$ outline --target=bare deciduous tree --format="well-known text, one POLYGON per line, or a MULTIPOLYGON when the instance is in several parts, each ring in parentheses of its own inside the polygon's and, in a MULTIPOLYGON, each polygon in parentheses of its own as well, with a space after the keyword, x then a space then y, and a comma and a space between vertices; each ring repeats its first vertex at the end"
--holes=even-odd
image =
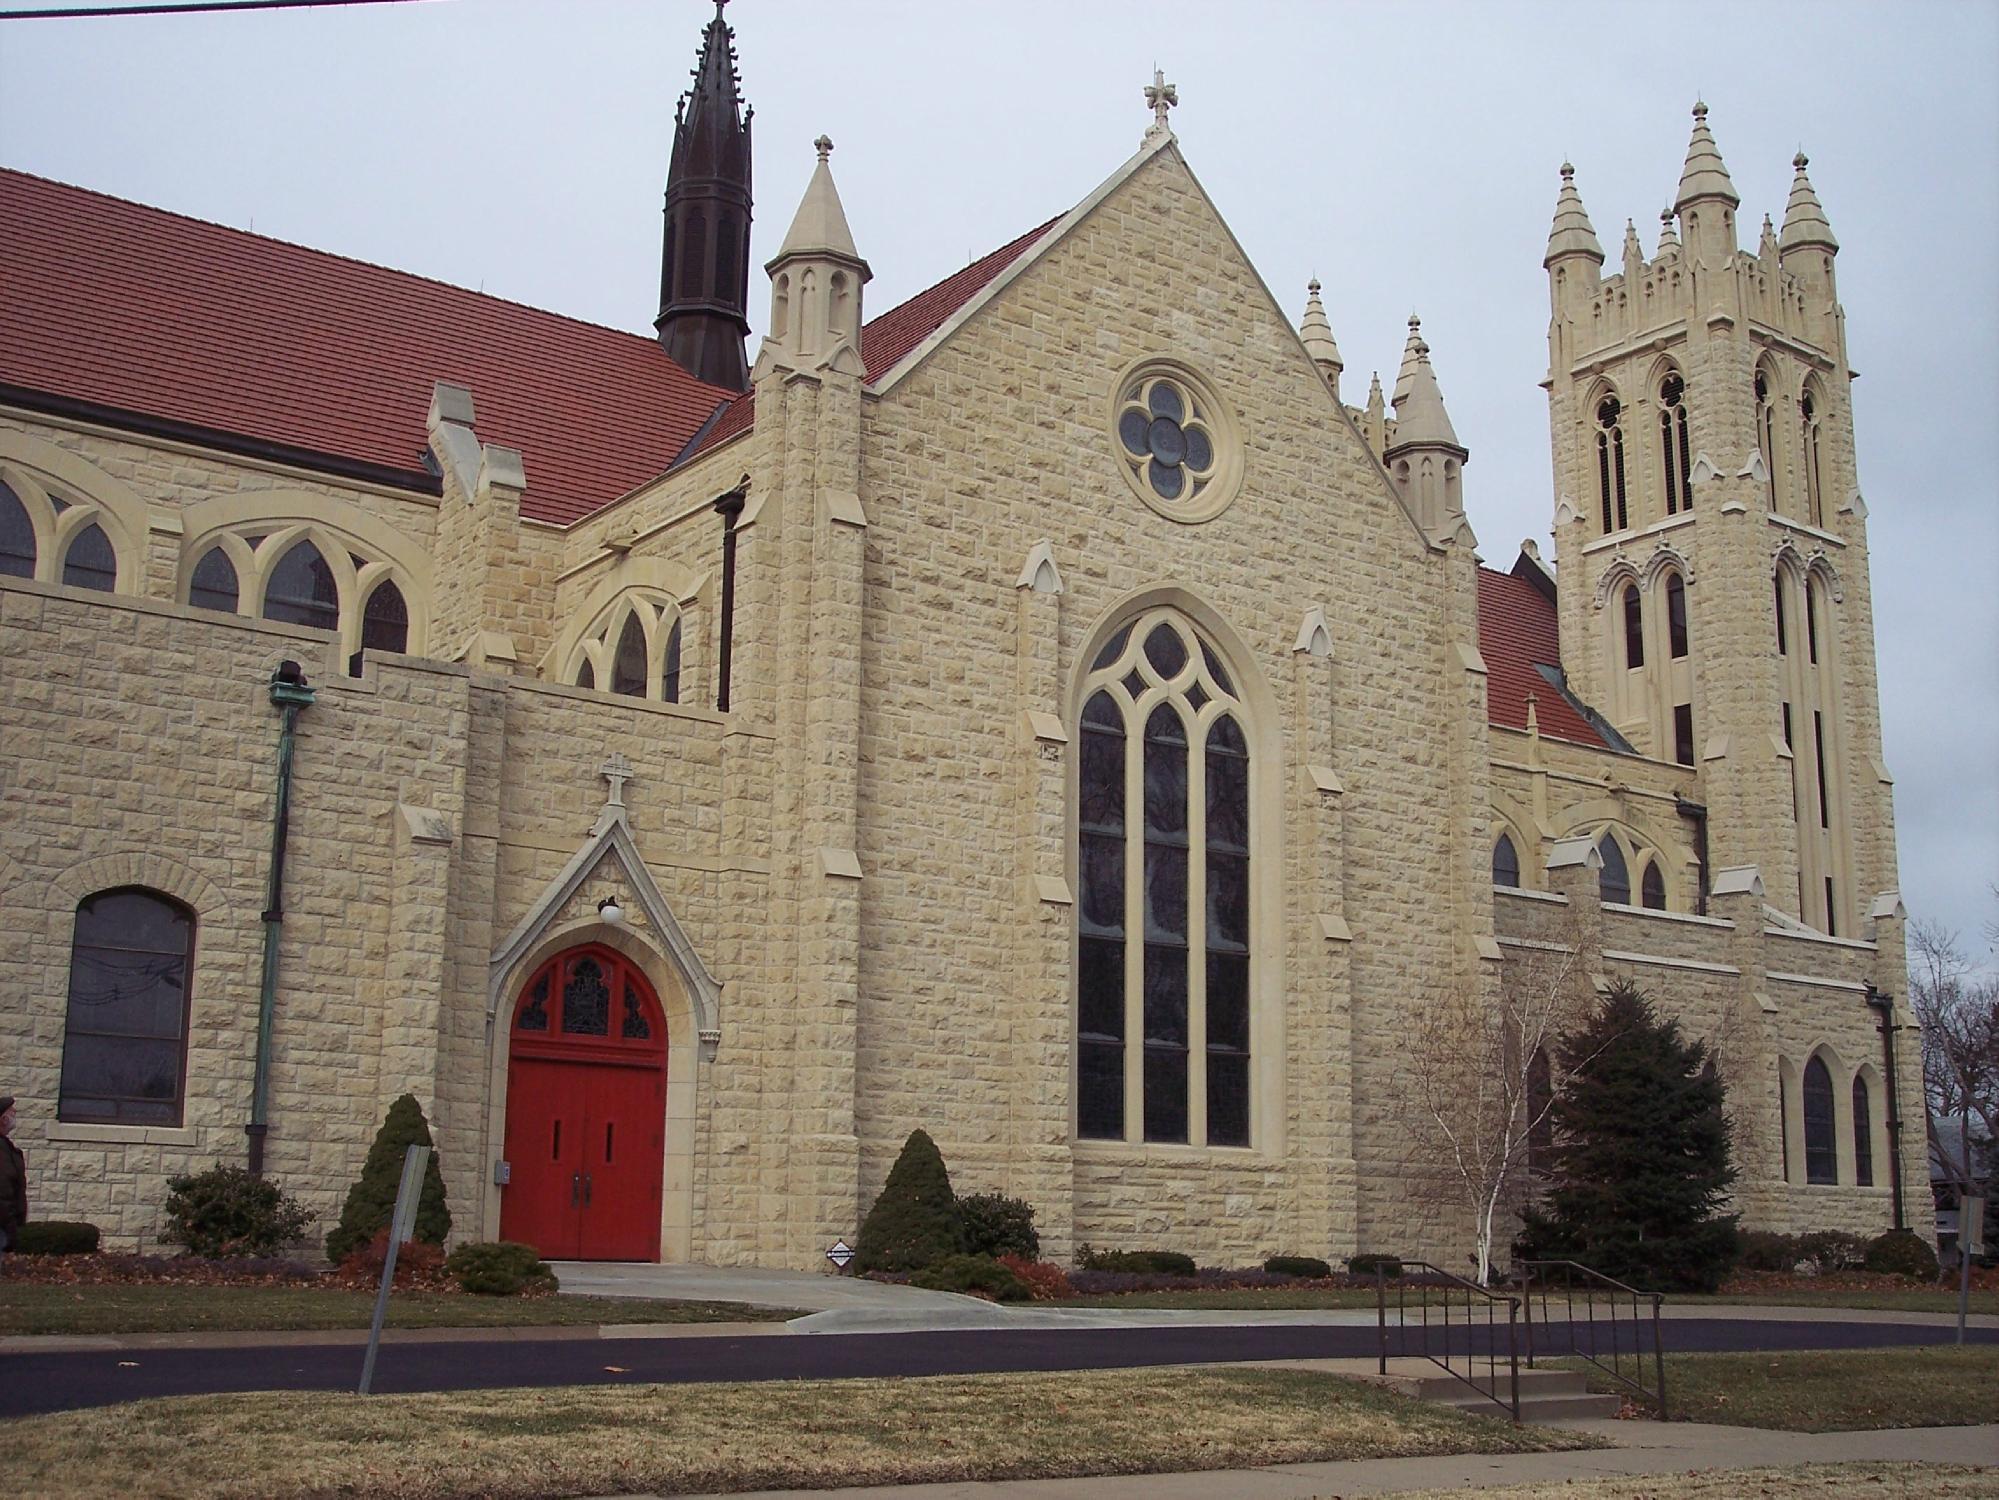
POLYGON ((1928 921, 1916 921, 1910 927, 1910 1004, 1922 1028, 1922 1063, 1931 1156, 1947 1179, 1964 1186, 1979 1179, 1982 1151, 1999 1137, 1999 974, 1975 969, 1960 947, 1956 934, 1928 921))
POLYGON ((1412 1156, 1421 1167, 1416 1180, 1428 1182, 1449 1205, 1469 1210, 1473 1223, 1478 1282, 1490 1281, 1496 1228, 1511 1201, 1524 1191, 1534 1144, 1546 1139, 1552 1105, 1567 1080, 1556 1040, 1586 1015, 1591 987, 1579 983, 1575 953, 1522 949, 1509 957, 1510 970, 1496 1003, 1483 1003, 1478 995, 1440 995, 1415 1022, 1399 1071, 1398 1092, 1412 1156))

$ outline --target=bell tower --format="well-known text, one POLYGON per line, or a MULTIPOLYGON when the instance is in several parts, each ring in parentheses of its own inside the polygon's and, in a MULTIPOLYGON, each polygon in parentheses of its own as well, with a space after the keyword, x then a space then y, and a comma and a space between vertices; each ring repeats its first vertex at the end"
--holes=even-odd
POLYGON ((741 105, 732 30, 723 19, 724 0, 717 0, 715 15, 706 28, 691 90, 679 102, 666 191, 658 337, 673 360, 699 379, 736 392, 748 389, 746 309, 751 227, 751 110, 741 105))
POLYGON ((1757 866, 1771 905, 1833 936, 1859 937, 1878 896, 1897 887, 1889 786, 1882 760, 1865 521, 1856 475, 1844 323, 1832 271, 1838 243, 1799 156, 1781 235, 1767 224, 1754 251, 1737 237, 1738 197, 1708 123, 1706 105, 1697 103, 1685 166, 1650 260, 1631 225, 1611 274, 1566 164, 1545 262, 1550 278, 1549 379, 1562 654, 1571 685, 1644 756, 1683 768, 1685 799, 1707 806, 1712 869, 1757 866))

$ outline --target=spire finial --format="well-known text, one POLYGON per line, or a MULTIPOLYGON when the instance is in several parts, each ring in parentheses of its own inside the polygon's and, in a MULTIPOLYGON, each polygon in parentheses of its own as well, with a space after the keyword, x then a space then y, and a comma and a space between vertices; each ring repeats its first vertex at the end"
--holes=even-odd
POLYGON ((1576 170, 1572 163, 1565 159, 1559 170, 1560 178, 1565 185, 1573 183, 1576 170))
POLYGON ((1709 112, 1708 108, 1702 100, 1698 98, 1692 107, 1692 116, 1698 122, 1705 122, 1709 112))
POLYGON ((1707 123, 1708 110, 1706 104, 1697 100, 1693 110, 1694 124, 1675 203, 1676 209, 1705 198, 1719 199, 1731 208, 1739 206, 1739 199, 1707 123))
POLYGON ((1838 244, 1806 171, 1808 159, 1801 148, 1793 159, 1795 171, 1779 242, 1784 253, 1807 245, 1836 253, 1838 244))
POLYGON ((831 152, 834 148, 834 144, 830 137, 822 132, 813 142, 817 155, 817 160, 821 163, 827 162, 831 152))
POLYGON ((1552 267, 1557 260, 1572 255, 1586 256, 1601 266, 1604 256, 1575 185, 1575 167, 1565 158, 1560 170, 1561 185, 1543 267, 1552 267))
POLYGON ((1800 175, 1804 174, 1809 164, 1809 159, 1801 147, 1793 159, 1794 170, 1800 175))
POLYGON ((1300 328, 1300 337, 1308 354, 1326 377, 1336 397, 1343 361, 1331 331, 1329 322, 1320 298, 1321 283, 1315 275, 1308 281, 1308 300, 1300 328))
POLYGON ((1153 82, 1144 89, 1144 97, 1147 105, 1154 113, 1154 122, 1147 130, 1145 138, 1147 142, 1173 134, 1167 122, 1168 109, 1178 105, 1177 87, 1165 80, 1162 70, 1155 66, 1153 82))

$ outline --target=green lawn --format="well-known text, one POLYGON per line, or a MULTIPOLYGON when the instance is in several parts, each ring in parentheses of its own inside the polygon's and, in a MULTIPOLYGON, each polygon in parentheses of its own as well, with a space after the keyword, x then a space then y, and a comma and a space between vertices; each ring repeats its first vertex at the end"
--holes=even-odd
POLYGON ((1377 1298, 1373 1288, 1340 1289, 1275 1287, 1232 1290, 1166 1291, 1080 1296, 1035 1305, 1040 1306, 1112 1309, 1186 1309, 1219 1310, 1273 1309, 1290 1310, 1375 1308, 1377 1298))
MULTIPOLYGON (((1277 1288, 1228 1290, 1166 1291, 1080 1296, 1044 1305, 1085 1308, 1180 1309, 1198 1310, 1259 1309, 1314 1310, 1374 1308, 1377 1296, 1373 1288, 1277 1288)), ((1791 1306, 1956 1313, 1957 1292, 1915 1286, 1905 1290, 1802 1292, 1792 1295, 1718 1294, 1668 1294, 1668 1305, 1791 1306)), ((1999 1314, 1999 1292, 1973 1292, 1969 1305, 1972 1313, 1999 1314)), ((1396 1283, 1388 1283, 1392 1302, 1396 1283)))
POLYGON ((386 1500, 530 1500, 552 1495, 661 1494, 1206 1470, 1338 1459, 1563 1450, 1604 1446, 1580 1435, 1473 1416, 1314 1371, 1197 1368, 876 1380, 797 1381, 699 1386, 618 1385, 370 1397, 307 1392, 168 1398, 3 1422, 5 1493, 64 1500, 115 1495, 124 1500, 295 1500, 351 1494, 386 1500))
MULTIPOLYGON (((224 1287, 174 1284, 63 1285, 10 1281, 0 1282, 0 1334, 96 1334, 367 1329, 372 1318, 375 1293, 305 1286, 224 1287)), ((727 1303, 564 1296, 525 1299, 434 1293, 397 1293, 391 1299, 387 1326, 398 1328, 494 1327, 782 1321, 799 1313, 727 1303)))
MULTIPOLYGON (((1999 1422, 1999 1345, 1968 1345, 1870 1350, 1668 1355, 1665 1360, 1668 1401, 1673 1419, 1808 1432, 1853 1431, 1895 1427, 1968 1425, 1999 1422)), ((1592 1389, 1615 1390, 1608 1382, 1593 1376, 1592 1389)), ((1553 1361, 1568 1368, 1587 1369, 1579 1361, 1553 1361)))

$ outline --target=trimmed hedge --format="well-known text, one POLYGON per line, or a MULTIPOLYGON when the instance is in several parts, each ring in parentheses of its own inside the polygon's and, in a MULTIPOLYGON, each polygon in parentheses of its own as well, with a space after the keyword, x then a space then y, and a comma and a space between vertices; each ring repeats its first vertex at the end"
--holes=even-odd
POLYGON ((1177 1252, 1158 1250, 1128 1251, 1095 1251, 1085 1244, 1077 1251, 1077 1264, 1082 1270, 1146 1274, 1193 1276, 1198 1269, 1192 1256, 1177 1252))
POLYGON ((444 1261, 445 1271, 455 1278, 464 1291, 478 1295, 513 1296, 529 1289, 555 1291, 558 1280, 533 1247, 516 1242, 496 1241, 464 1244, 451 1251, 444 1261))
POLYGON ((997 1193, 983 1193, 957 1199, 969 1254, 990 1256, 1015 1255, 1034 1262, 1039 1257, 1039 1238, 1033 1223, 1035 1209, 1024 1200, 997 1193))
POLYGON ((955 1253, 915 1272, 909 1279, 909 1285, 919 1288, 965 1294, 982 1293, 998 1302, 1024 1302, 1032 1299, 1032 1290, 1026 1281, 991 1256, 955 1253))
POLYGON ((168 1222, 161 1238, 197 1256, 272 1256, 301 1238, 316 1215, 272 1182, 256 1177, 242 1167, 219 1165, 205 1172, 170 1178, 166 1214, 168 1222))
POLYGON ((1865 1257, 1865 1269, 1871 1272, 1902 1275, 1913 1278, 1935 1280, 1940 1274, 1937 1258, 1931 1246, 1911 1230, 1889 1230, 1868 1243, 1865 1257))
POLYGON ((1349 1258, 1346 1264, 1350 1274, 1357 1276, 1373 1276, 1378 1270, 1390 1278, 1400 1277, 1404 1270, 1402 1262, 1395 1256, 1376 1254, 1365 1254, 1349 1258))
POLYGON ((912 1131, 857 1234, 854 1268, 858 1273, 916 1271, 966 1251, 965 1226, 940 1152, 925 1130, 912 1131))
POLYGON ((9 1253, 50 1255, 95 1254, 99 1250, 100 1230, 92 1223, 74 1221, 31 1221, 22 1226, 8 1247, 9 1253))
POLYGON ((1314 1257, 1279 1255, 1268 1258, 1262 1266, 1265 1271, 1275 1274, 1314 1279, 1326 1279, 1332 1274, 1330 1265, 1326 1260, 1314 1257))

